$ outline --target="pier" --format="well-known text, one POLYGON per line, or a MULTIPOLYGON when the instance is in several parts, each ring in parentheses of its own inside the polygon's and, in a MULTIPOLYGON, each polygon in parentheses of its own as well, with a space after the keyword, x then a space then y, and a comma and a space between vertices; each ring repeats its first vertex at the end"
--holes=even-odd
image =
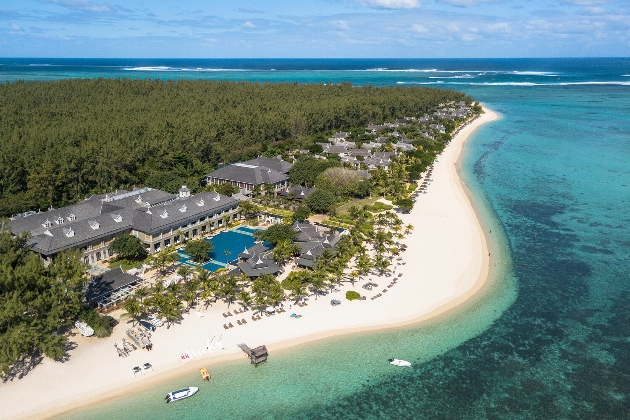
POLYGON ((262 345, 254 349, 252 349, 243 343, 237 345, 250 359, 252 364, 257 365, 266 361, 267 361, 268 353, 265 345, 262 345))

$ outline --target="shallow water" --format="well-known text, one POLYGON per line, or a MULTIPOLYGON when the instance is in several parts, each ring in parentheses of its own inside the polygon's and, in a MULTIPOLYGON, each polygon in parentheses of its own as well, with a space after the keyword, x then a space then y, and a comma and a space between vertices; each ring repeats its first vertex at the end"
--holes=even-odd
MULTIPOLYGON (((525 419, 626 418, 630 412, 630 286, 628 233, 630 190, 630 85, 630 59, 505 60, 285 60, 228 62, 241 70, 216 71, 217 62, 195 63, 215 70, 189 72, 180 61, 164 63, 176 70, 120 70, 122 66, 160 65, 159 60, 150 63, 118 62, 118 70, 109 73, 93 68, 78 70, 63 66, 57 73, 20 68, 19 78, 95 77, 133 73, 135 77, 183 77, 265 81, 336 82, 350 80, 357 84, 393 85, 428 84, 463 90, 501 114, 501 120, 484 126, 468 144, 463 165, 464 178, 482 207, 483 218, 494 239, 493 257, 504 253, 496 266, 497 278, 490 289, 449 315, 419 326, 327 340, 272 354, 268 364, 255 369, 244 360, 212 369, 213 381, 195 397, 166 407, 161 400, 167 391, 199 381, 196 374, 122 400, 62 416, 66 418, 248 418, 492 418, 525 419), (395 356, 415 362, 413 369, 392 369, 384 360, 395 356)), ((0 77, 10 78, 11 69, 4 65, 0 77)))

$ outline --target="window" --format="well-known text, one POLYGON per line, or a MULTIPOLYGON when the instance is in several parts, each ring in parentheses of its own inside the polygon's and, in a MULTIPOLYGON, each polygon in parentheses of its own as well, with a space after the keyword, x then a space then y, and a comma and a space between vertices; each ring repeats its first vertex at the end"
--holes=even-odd
POLYGON ((197 205, 201 207, 205 206, 204 205, 204 201, 202 197, 198 203, 197 201, 197 205))
POLYGON ((168 217, 168 214, 166 210, 164 210, 160 216, 165 219, 168 217))
POLYGON ((113 219, 116 223, 120 223, 122 220, 122 218, 120 214, 116 214, 118 215, 112 215, 113 219))
POLYGON ((68 216, 68 220, 70 221, 72 221, 76 220, 76 216, 72 213, 68 216))
POLYGON ((53 225, 52 224, 48 218, 43 224, 44 227, 49 228, 53 225))
POLYGON ((64 223, 64 219, 60 216, 56 219, 56 223, 58 224, 62 224, 64 223))
POLYGON ((185 204, 178 210, 183 213, 186 212, 187 208, 187 207, 185 204))
POLYGON ((90 223, 90 227, 94 230, 95 230, 99 229, 100 225, 99 223, 95 221, 91 221, 90 223))

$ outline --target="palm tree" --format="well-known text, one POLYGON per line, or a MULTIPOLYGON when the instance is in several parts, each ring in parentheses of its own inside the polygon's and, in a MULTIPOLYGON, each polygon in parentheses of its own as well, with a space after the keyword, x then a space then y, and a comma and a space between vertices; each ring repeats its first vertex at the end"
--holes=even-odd
POLYGON ((226 248, 223 252, 223 254, 226 258, 226 266, 228 263, 228 256, 232 253, 227 249, 226 248))
POLYGON ((187 281, 189 276, 193 274, 194 270, 191 266, 186 265, 182 265, 177 269, 177 274, 183 277, 184 281, 187 281))
POLYGON ((250 293, 244 290, 238 294, 237 298, 241 301, 243 306, 246 307, 250 306, 250 305, 252 301, 252 297, 250 293))
POLYGON ((405 226, 405 234, 407 234, 407 235, 412 231, 414 230, 414 226, 410 224, 409 224, 405 226))
POLYGON ((144 302, 144 298, 146 298, 149 294, 148 288, 146 286, 142 286, 135 290, 135 296, 140 299, 140 303, 143 304, 144 302))
POLYGON ((126 311, 120 315, 122 317, 126 317, 131 318, 134 325, 137 318, 143 311, 142 304, 141 306, 140 302, 133 296, 125 300, 121 306, 126 311))

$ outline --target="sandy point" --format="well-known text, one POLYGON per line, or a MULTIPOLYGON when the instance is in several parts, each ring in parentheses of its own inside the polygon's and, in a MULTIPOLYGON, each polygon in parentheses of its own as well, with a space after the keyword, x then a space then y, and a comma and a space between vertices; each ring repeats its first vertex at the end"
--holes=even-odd
MULTIPOLYGON (((153 335, 153 351, 135 350, 126 358, 119 357, 114 347, 125 335, 125 326, 122 322, 108 339, 72 337, 77 345, 65 363, 45 360, 21 379, 15 379, 0 384, 1 411, 0 418, 47 418, 81 407, 117 398, 155 385, 200 368, 236 359, 249 363, 236 344, 245 343, 251 346, 266 344, 270 352, 316 340, 351 333, 409 325, 437 316, 463 303, 481 289, 488 278, 490 259, 486 238, 463 183, 458 174, 457 164, 466 141, 482 124, 498 119, 497 114, 484 107, 484 113, 461 129, 435 163, 427 194, 420 194, 412 211, 401 216, 405 224, 412 224, 415 230, 402 241, 407 247, 393 277, 368 276, 370 280, 380 286, 369 292, 360 287, 364 282, 342 284, 339 291, 329 296, 309 299, 307 307, 291 307, 285 303, 286 312, 254 322, 249 311, 225 318, 221 315, 228 310, 227 304, 219 303, 196 313, 195 308, 179 323, 169 328, 161 327, 153 335), (367 296, 367 300, 348 302, 344 298, 346 290, 355 290, 367 296), (154 370, 134 376, 131 369, 147 362, 151 363, 154 370), (208 339, 220 340, 226 349, 207 350, 208 339), (195 356, 184 363, 180 357, 184 352, 195 356), (334 307, 330 305, 330 298, 342 300, 342 304, 334 307), (222 325, 231 321, 234 327, 225 331, 222 325), (302 314, 300 319, 289 317, 292 312, 302 314), (381 293, 381 297, 372 300, 371 296, 381 293), (244 318, 247 324, 237 325, 244 318), (388 287, 395 278, 396 283, 388 287)), ((232 305, 230 310, 237 309, 239 305, 232 305)))

